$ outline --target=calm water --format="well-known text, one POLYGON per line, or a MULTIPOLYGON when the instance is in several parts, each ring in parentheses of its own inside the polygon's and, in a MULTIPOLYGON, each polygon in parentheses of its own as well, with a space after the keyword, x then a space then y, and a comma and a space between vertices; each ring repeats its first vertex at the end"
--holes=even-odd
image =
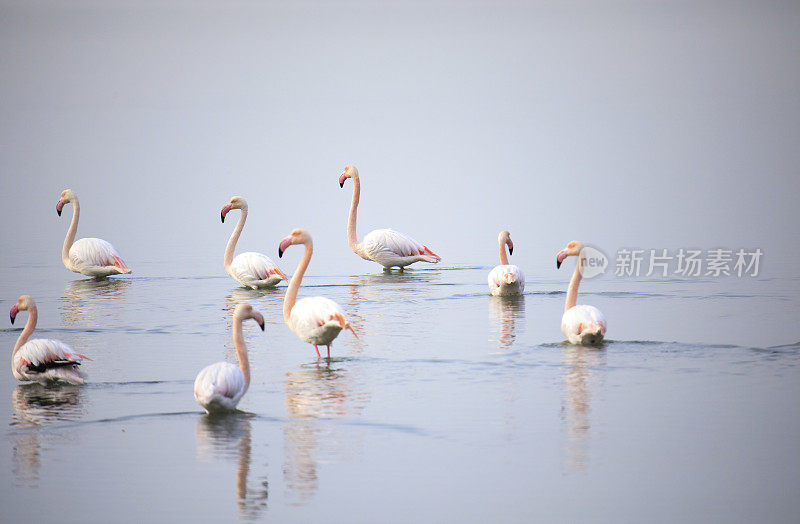
MULTIPOLYGON (((601 307, 609 320, 609 340, 601 349, 564 346, 559 326, 568 271, 561 280, 538 280, 529 269, 526 296, 512 300, 488 296, 484 278, 490 266, 421 268, 400 274, 319 274, 313 263, 300 295, 323 294, 342 304, 361 338, 344 333, 334 342, 332 363, 316 362, 314 351, 288 331, 281 319, 283 289, 259 293, 239 288, 224 274, 173 277, 165 266, 144 263, 132 277, 95 283, 51 266, 2 266, 0 309, 9 310, 20 287, 14 276, 24 271, 40 309, 39 337, 58 337, 95 360, 84 365, 90 382, 83 387, 45 387, 16 383, 9 370, 0 375, 0 460, 3 519, 92 521, 185 518, 219 521, 262 518, 277 521, 529 521, 535 519, 794 521, 800 505, 800 366, 797 339, 798 279, 777 278, 661 282, 605 277, 583 282, 582 301, 601 307), (266 333, 250 322, 244 328, 253 368, 253 383, 240 405, 244 414, 209 419, 192 398, 192 381, 201 367, 222 359, 235 361, 230 331, 232 309, 241 300, 249 301, 266 316, 266 333)), ((9 353, 22 327, 6 325, 0 332, 0 343, 9 353)), ((284 265, 290 269, 300 255, 299 249, 284 265)))

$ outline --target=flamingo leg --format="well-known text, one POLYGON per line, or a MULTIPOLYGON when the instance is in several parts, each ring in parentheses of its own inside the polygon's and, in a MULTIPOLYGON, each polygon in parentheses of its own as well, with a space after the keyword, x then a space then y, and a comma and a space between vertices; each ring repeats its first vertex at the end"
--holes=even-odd
POLYGON ((327 357, 329 361, 330 359, 330 345, 327 345, 327 357))
POLYGON ((319 360, 321 357, 321 356, 319 352, 318 348, 316 344, 313 345, 317 354, 319 360))

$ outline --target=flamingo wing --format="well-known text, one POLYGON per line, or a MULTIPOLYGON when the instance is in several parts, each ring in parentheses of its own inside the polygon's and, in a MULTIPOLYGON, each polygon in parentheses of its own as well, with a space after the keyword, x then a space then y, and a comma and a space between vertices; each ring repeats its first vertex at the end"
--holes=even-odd
POLYGON ((509 264, 510 265, 499 265, 492 269, 488 275, 487 281, 491 292, 497 294, 504 285, 506 288, 513 287, 515 293, 521 293, 524 291, 525 279, 524 274, 518 266, 509 264))
POLYGON ((115 248, 107 241, 97 238, 84 238, 75 242, 70 249, 69 254, 72 265, 80 269, 103 268, 110 267, 117 268, 119 273, 130 273, 130 271, 115 248))
POLYGON ((74 384, 83 384, 83 377, 78 368, 82 360, 88 358, 75 352, 71 347, 61 341, 50 339, 33 339, 24 344, 13 356, 13 369, 18 378, 43 382, 62 380, 74 384))
POLYGON ((246 383, 243 372, 235 365, 225 362, 219 362, 208 366, 199 372, 194 383, 194 396, 198 403, 210 411, 217 409, 234 409, 246 390, 246 383))
POLYGON ((379 229, 371 232, 365 236, 362 244, 365 252, 374 260, 378 260, 384 255, 389 254, 399 257, 413 257, 417 256, 430 258, 430 262, 438 262, 441 258, 421 243, 410 237, 402 233, 389 229, 379 229))
POLYGON ((252 252, 246 252, 238 255, 234 258, 229 268, 229 272, 234 279, 246 286, 255 288, 268 285, 274 285, 283 280, 287 280, 285 275, 269 257, 260 253, 252 252))
POLYGON ((594 306, 586 305, 576 305, 565 312, 562 317, 562 331, 572 343, 574 337, 579 337, 582 333, 588 329, 594 329, 600 326, 603 336, 607 328, 607 322, 602 312, 594 306))

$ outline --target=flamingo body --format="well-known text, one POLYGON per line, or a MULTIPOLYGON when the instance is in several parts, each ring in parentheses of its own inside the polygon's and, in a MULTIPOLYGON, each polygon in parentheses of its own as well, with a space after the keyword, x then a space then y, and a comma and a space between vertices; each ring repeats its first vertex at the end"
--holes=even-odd
POLYGON ((324 297, 317 296, 304 298, 296 302, 291 311, 290 320, 290 326, 292 330, 303 341, 316 345, 330 345, 344 327, 345 317, 339 305, 334 301, 324 297))
POLYGON ((257 289, 275 286, 285 278, 283 274, 273 261, 265 255, 255 252, 245 252, 236 256, 228 268, 228 273, 238 282, 243 285, 252 289, 257 289))
POLYGON ((202 369, 197 376, 194 385, 194 395, 197 402, 210 413, 229 411, 235 410, 237 405, 247 389, 245 377, 242 371, 236 366, 227 362, 218 362, 202 369))
POLYGON ((490 272, 487 277, 490 294, 496 296, 505 296, 522 294, 525 286, 525 280, 524 275, 518 266, 509 264, 497 265, 490 272))
POLYGON ((72 271, 80 273, 99 279, 116 274, 127 274, 132 272, 125 264, 117 250, 107 241, 97 238, 82 238, 73 243, 69 250, 69 260, 70 266, 66 267, 72 271))
POLYGON ((433 263, 439 262, 440 258, 424 245, 405 234, 389 229, 378 229, 367 234, 361 243, 359 255, 365 259, 375 261, 386 268, 397 267, 404 267, 418 261, 433 263))
POLYGON ((601 311, 595 307, 590 305, 576 305, 565 311, 562 317, 561 329, 570 343, 582 345, 592 345, 599 344, 603 340, 607 327, 607 322, 601 311))

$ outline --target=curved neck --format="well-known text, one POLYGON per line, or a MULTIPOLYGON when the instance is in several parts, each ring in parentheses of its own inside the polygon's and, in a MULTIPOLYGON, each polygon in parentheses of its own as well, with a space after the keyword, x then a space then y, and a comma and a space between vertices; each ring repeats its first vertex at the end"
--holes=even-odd
POLYGON ((290 320, 291 311, 295 304, 298 291, 304 274, 310 262, 313 251, 313 242, 309 239, 305 244, 305 250, 296 270, 293 275, 285 293, 283 312, 284 320, 291 329, 290 320))
POLYGON ((242 208, 239 220, 228 241, 224 256, 224 266, 227 272, 231 264, 232 264, 235 248, 244 226, 248 212, 247 207, 242 208))
POLYGON ((65 266, 71 269, 71 266, 69 253, 70 249, 73 244, 77 232, 80 210, 79 200, 74 196, 72 201, 73 209, 73 214, 70 226, 67 232, 62 251, 62 260, 65 266))
POLYGON ((578 256, 574 272, 568 287, 565 305, 565 312, 576 305, 578 290, 579 285, 582 277, 580 269, 581 258, 578 256))
POLYGON ((503 240, 499 242, 500 256, 500 260, 502 265, 508 265, 508 261, 506 249, 506 244, 503 240))
POLYGON ((19 337, 14 348, 12 355, 17 352, 22 345, 26 343, 28 339, 35 329, 38 318, 38 312, 37 307, 34 305, 29 307, 28 312, 28 319, 25 327, 19 337))
POLYGON ((250 380, 250 369, 248 355, 242 331, 242 319, 236 315, 233 322, 233 333, 234 345, 236 350, 240 368, 245 377, 245 391, 249 388, 250 380))
POLYGON ((348 243, 352 251, 360 255, 360 246, 357 237, 356 229, 357 215, 357 207, 359 203, 360 195, 360 181, 357 174, 352 176, 354 186, 350 211, 347 229, 348 239, 348 243))

